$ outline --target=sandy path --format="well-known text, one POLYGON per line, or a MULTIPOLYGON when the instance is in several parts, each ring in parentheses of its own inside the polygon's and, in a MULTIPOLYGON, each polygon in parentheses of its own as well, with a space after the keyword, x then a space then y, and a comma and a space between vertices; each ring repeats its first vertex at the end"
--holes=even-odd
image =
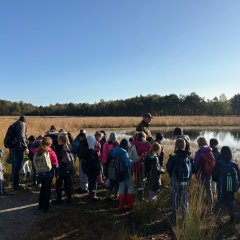
POLYGON ((8 198, 0 198, 0 240, 7 240, 24 239, 24 235, 30 231, 32 226, 39 220, 44 217, 44 213, 38 210, 37 206, 38 198, 38 194, 30 191, 21 191, 15 192, 9 194, 8 198))

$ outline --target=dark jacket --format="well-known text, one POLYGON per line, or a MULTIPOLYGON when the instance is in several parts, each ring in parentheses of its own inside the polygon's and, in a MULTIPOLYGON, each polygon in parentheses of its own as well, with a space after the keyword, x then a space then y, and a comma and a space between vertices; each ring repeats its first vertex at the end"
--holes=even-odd
POLYGON ((10 150, 17 151, 25 151, 28 147, 28 142, 26 134, 26 125, 25 123, 21 121, 17 121, 16 123, 15 130, 15 134, 17 139, 17 143, 16 146, 15 146, 10 150))
POLYGON ((145 160, 145 175, 147 176, 148 184, 149 191, 156 191, 160 190, 161 185, 161 181, 160 177, 161 173, 161 167, 160 165, 158 156, 155 154, 151 155, 147 155, 146 159, 145 160))
POLYGON ((57 145, 55 148, 55 152, 57 157, 59 166, 57 170, 57 174, 61 175, 59 176, 63 176, 72 175, 73 173, 73 165, 70 169, 63 161, 62 163, 63 156, 66 150, 64 150, 64 145, 57 145))
POLYGON ((213 146, 211 146, 212 150, 212 152, 216 161, 217 162, 218 162, 220 158, 220 154, 217 147, 213 146))
POLYGON ((89 151, 88 150, 88 144, 86 139, 82 140, 80 140, 79 145, 77 157, 78 155, 79 159, 87 159, 89 151))
POLYGON ((83 169, 84 173, 88 176, 98 176, 100 172, 100 163, 98 155, 96 151, 92 149, 88 149, 88 155, 86 161, 84 161, 83 165, 83 169))
POLYGON ((221 167, 225 166, 223 165, 233 164, 233 166, 235 169, 237 173, 238 179, 240 182, 240 171, 237 163, 233 161, 231 161, 227 162, 219 159, 217 162, 216 168, 214 169, 213 176, 213 180, 217 182, 218 184, 220 172, 221 167))
POLYGON ((184 149, 183 151, 177 150, 179 151, 175 151, 175 153, 171 155, 170 156, 168 160, 167 165, 166 164, 167 171, 169 175, 172 180, 173 184, 177 183, 178 181, 175 175, 175 170, 179 160, 180 162, 183 159, 190 159, 190 164, 191 162, 190 168, 190 172, 189 179, 185 179, 189 181, 192 175, 195 171, 193 161, 193 159, 189 157, 189 156, 184 149))
POLYGON ((148 137, 152 137, 151 130, 150 132, 149 127, 150 125, 143 120, 137 125, 136 130, 138 132, 139 132, 143 131, 147 136, 148 137))

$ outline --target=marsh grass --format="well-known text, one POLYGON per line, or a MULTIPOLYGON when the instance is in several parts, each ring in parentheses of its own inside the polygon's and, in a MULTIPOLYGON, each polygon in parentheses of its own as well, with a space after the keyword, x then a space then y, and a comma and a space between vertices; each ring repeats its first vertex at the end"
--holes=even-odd
POLYGON ((206 206, 204 192, 202 186, 196 183, 191 185, 190 191, 189 212, 186 218, 184 220, 181 213, 177 214, 176 224, 173 228, 174 235, 177 240, 199 240, 203 239, 210 240, 214 239, 217 233, 217 229, 216 220, 213 214, 210 215, 206 206))

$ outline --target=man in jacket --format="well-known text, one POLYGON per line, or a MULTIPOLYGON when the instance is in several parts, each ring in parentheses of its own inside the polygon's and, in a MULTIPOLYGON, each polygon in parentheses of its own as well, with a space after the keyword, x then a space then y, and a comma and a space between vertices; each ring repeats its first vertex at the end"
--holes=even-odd
POLYGON ((137 132, 141 132, 143 131, 147 136, 147 138, 152 138, 152 135, 150 129, 149 130, 150 123, 152 119, 152 115, 150 113, 146 113, 143 117, 142 121, 137 125, 136 130, 137 132))
POLYGON ((19 120, 15 123, 15 135, 17 142, 10 150, 13 159, 12 166, 12 176, 13 186, 14 190, 18 190, 20 189, 19 182, 19 173, 21 169, 25 150, 28 154, 28 145, 26 133, 26 117, 24 116, 20 116, 19 120))

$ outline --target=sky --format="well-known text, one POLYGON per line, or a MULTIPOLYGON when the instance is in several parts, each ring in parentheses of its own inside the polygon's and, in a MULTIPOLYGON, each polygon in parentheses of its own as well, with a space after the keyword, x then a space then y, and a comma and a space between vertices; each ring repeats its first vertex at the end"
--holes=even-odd
POLYGON ((164 95, 174 93, 178 95, 195 92, 206 99, 210 99, 223 93, 229 98, 240 91, 240 0, 234 0, 101 0, 10 0, 6 1, 0 0, 0 99, 15 101, 22 101, 38 105, 46 105, 60 103, 97 102, 101 99, 108 100, 123 99, 141 95, 155 94, 164 95))

